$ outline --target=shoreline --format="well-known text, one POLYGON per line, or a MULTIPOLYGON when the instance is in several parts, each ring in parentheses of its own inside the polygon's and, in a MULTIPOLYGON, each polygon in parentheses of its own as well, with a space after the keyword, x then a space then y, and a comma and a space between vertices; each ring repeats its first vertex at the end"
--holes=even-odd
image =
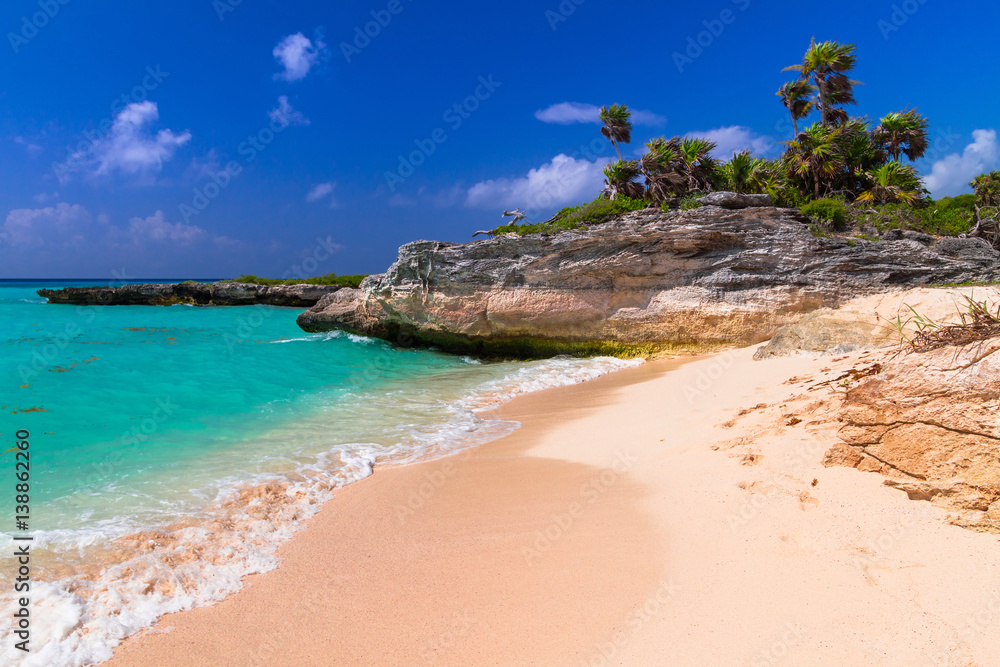
MULTIPOLYGON (((603 469, 526 455, 555 421, 564 419, 567 402, 585 401, 572 409, 583 412, 598 410, 622 386, 659 375, 690 360, 683 358, 656 360, 573 385, 550 388, 518 396, 497 407, 476 413, 482 418, 521 422, 522 426, 509 435, 446 456, 411 464, 379 467, 369 476, 338 489, 304 528, 278 548, 278 569, 245 577, 243 589, 212 605, 164 616, 154 626, 121 642, 108 664, 267 664, 268 658, 281 656, 292 664, 324 664, 315 657, 332 650, 344 662, 377 660, 378 664, 415 664, 450 646, 452 634, 464 635, 478 625, 505 633, 516 626, 532 590, 554 580, 574 587, 567 565, 590 538, 604 538, 608 546, 591 565, 595 596, 605 600, 616 591, 634 590, 633 598, 657 580, 652 554, 660 545, 634 537, 652 531, 635 507, 643 490, 628 478, 626 457, 603 469), (481 609, 471 603, 435 619, 385 601, 401 592, 391 572, 405 572, 409 585, 420 581, 418 606, 433 605, 437 596, 429 594, 447 567, 462 571, 466 550, 479 557, 483 547, 506 550, 507 560, 489 559, 487 582, 526 579, 495 608, 481 609), (361 619, 375 620, 387 608, 395 609, 396 631, 415 617, 435 627, 408 636, 405 649, 387 644, 385 637, 360 638, 366 632, 357 619, 337 617, 348 629, 335 638, 317 642, 327 632, 316 626, 314 615, 330 608, 349 609, 361 619), (232 643, 211 631, 220 624, 238 627, 245 615, 274 617, 262 624, 279 628, 279 636, 248 649, 245 636, 232 643), (172 641, 182 633, 208 650, 215 640, 217 653, 195 660, 172 641), (630 542, 634 560, 614 578, 601 574, 618 564, 618 543, 630 542), (494 496, 474 498, 483 478, 504 480, 494 496), (325 565, 322 576, 316 570, 315 557, 333 547, 347 550, 325 565), (411 566, 414 540, 420 540, 420 557, 435 554, 435 562, 411 566), (303 601, 295 610, 270 605, 273 597, 303 601), (329 577, 348 588, 316 588, 317 577, 329 577), (554 543, 538 542, 538 530, 560 533, 554 543), (299 642, 304 625, 317 634, 299 642), (363 652, 377 645, 385 651, 376 657, 363 652), (372 562, 393 554, 393 565, 372 562), (287 653, 290 645, 300 646, 306 653, 287 653), (460 533, 455 539, 441 539, 441 533, 460 533), (564 541, 562 525, 574 530, 564 541), (343 644, 344 637, 356 637, 357 643, 343 644), (163 634, 166 626, 180 630, 163 634)), ((583 624, 584 632, 593 633, 629 610, 625 602, 595 607, 583 624)), ((544 613, 560 619, 578 614, 575 599, 543 601, 544 613)), ((557 661, 569 645, 554 644, 551 659, 557 661)), ((522 623, 520 636, 531 637, 532 625, 522 623)))
POLYGON ((833 359, 798 357, 752 362, 754 347, 698 359, 656 361, 579 384, 518 397, 492 413, 524 424, 511 435, 447 458, 382 471, 342 489, 279 552, 279 568, 247 579, 244 589, 216 605, 165 616, 151 630, 122 642, 107 665, 267 664, 274 658, 298 665, 341 664, 779 664, 992 664, 1000 661, 1000 567, 996 538, 947 525, 944 510, 883 486, 881 477, 851 469, 822 467, 821 458, 834 440, 823 397, 802 387, 799 378, 827 379, 874 354, 862 351, 833 359), (430 491, 418 507, 399 513, 422 485, 430 491))

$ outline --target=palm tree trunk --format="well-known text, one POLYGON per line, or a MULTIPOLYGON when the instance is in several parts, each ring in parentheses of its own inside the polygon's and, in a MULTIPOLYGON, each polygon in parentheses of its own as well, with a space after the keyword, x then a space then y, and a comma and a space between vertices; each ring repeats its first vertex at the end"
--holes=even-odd
POLYGON ((798 133, 797 119, 793 111, 791 115, 793 126, 793 133, 794 131, 793 140, 794 140, 798 137, 799 131, 798 133))
POLYGON ((619 159, 619 161, 622 161, 622 155, 618 146, 618 144, 613 138, 611 141, 615 149, 619 159))
POLYGON ((826 86, 826 79, 818 75, 815 78, 820 99, 821 109, 821 120, 824 126, 829 126, 829 111, 827 103, 827 95, 825 90, 826 86))

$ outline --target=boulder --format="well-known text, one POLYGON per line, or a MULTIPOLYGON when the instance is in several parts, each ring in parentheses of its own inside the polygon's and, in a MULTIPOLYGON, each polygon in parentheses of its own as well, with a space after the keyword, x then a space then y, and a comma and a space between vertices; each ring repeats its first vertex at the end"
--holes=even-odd
POLYGON ((699 199, 698 202, 703 206, 715 206, 727 209, 736 210, 757 207, 769 207, 773 205, 770 195, 764 194, 743 194, 731 192, 713 192, 699 199))
POLYGON ((980 531, 1000 533, 1000 370, 1000 337, 960 347, 946 347, 924 353, 912 353, 898 357, 886 364, 880 373, 847 390, 840 418, 845 424, 839 434, 842 441, 827 454, 825 465, 841 465, 879 472, 887 477, 886 484, 903 490, 913 499, 930 501, 954 511, 952 522, 980 531))

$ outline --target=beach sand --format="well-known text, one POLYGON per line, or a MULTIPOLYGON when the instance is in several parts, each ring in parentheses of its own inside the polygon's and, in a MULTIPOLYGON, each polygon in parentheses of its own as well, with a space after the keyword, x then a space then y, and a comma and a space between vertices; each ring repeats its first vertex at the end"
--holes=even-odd
POLYGON ((837 432, 828 405, 834 389, 808 387, 877 358, 871 352, 816 359, 801 356, 754 363, 752 348, 684 362, 660 360, 586 383, 523 396, 494 413, 524 425, 508 437, 442 460, 376 471, 373 476, 344 488, 280 552, 280 568, 248 579, 245 589, 214 606, 166 616, 151 630, 120 645, 109 665, 874 665, 1000 665, 1000 539, 946 524, 946 511, 884 486, 879 475, 820 465, 837 432))

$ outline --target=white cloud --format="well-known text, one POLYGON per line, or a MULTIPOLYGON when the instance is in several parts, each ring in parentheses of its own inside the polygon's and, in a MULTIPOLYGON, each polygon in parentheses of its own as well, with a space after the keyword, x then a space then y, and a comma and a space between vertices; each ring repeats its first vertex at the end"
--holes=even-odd
POLYGON ((15 143, 24 146, 28 153, 33 157, 38 155, 43 151, 43 147, 28 141, 22 137, 19 136, 14 138, 15 143))
POLYGON ((930 174, 924 178, 925 185, 935 198, 955 195, 970 191, 969 183, 977 175, 997 168, 1000 163, 1000 149, 996 130, 974 130, 973 135, 974 142, 967 145, 961 153, 953 153, 934 163, 930 174))
POLYGON ((300 32, 285 37, 274 49, 273 54, 276 60, 284 67, 284 71, 275 74, 274 78, 291 82, 303 79, 307 76, 310 70, 324 55, 326 51, 326 46, 318 37, 314 43, 300 32))
POLYGON ((572 203, 578 203, 592 199, 598 195, 604 184, 603 168, 608 160, 586 161, 560 154, 553 158, 550 162, 531 170, 524 177, 494 179, 478 183, 466 192, 466 207, 521 208, 527 210, 544 210, 572 203))
POLYGON ((311 188, 306 197, 306 202, 314 203, 324 199, 333 192, 335 185, 331 182, 327 182, 318 184, 311 188))
POLYGON ((215 242, 227 242, 229 238, 216 236, 199 227, 182 223, 171 223, 167 221, 162 211, 156 211, 153 215, 146 218, 132 217, 122 237, 130 243, 145 246, 147 241, 159 243, 167 242, 182 245, 209 240, 215 242))
POLYGON ((83 206, 59 203, 54 206, 37 209, 17 209, 10 211, 0 229, 0 239, 3 245, 20 250, 43 247, 49 244, 60 245, 84 242, 94 230, 94 218, 83 206))
POLYGON ((112 225, 105 214, 93 215, 83 206, 62 202, 45 208, 12 210, 0 224, 0 266, 7 275, 109 275, 126 264, 129 274, 150 276, 165 275, 164 271, 198 272, 210 265, 221 272, 236 270, 252 248, 232 239, 192 225, 169 222, 161 210, 146 218, 134 217, 124 226, 112 225))
MULTIPOLYGON (((601 123, 599 116, 600 107, 596 105, 573 102, 564 102, 536 111, 535 118, 543 122, 558 124, 590 123, 597 124, 601 123)), ((656 126, 663 126, 666 122, 666 118, 652 112, 632 109, 632 122, 637 125, 656 126)))
POLYGON ((178 149, 191 139, 191 133, 187 131, 176 134, 168 128, 153 134, 148 127, 159 119, 157 103, 148 101, 130 104, 117 115, 109 133, 92 144, 86 151, 75 154, 68 159, 67 163, 86 163, 96 175, 107 175, 117 172, 128 174, 146 174, 159 172, 165 162, 169 161, 178 149))
POLYGON ((272 121, 278 124, 286 126, 291 125, 306 126, 311 123, 302 113, 294 109, 290 104, 287 97, 283 95, 278 98, 278 106, 267 113, 272 121))
POLYGON ((768 156, 778 146, 772 137, 755 134, 750 128, 742 126, 729 126, 705 131, 690 132, 685 136, 703 138, 715 142, 718 146, 712 154, 714 158, 727 160, 732 158, 733 154, 749 149, 756 157, 768 156))

